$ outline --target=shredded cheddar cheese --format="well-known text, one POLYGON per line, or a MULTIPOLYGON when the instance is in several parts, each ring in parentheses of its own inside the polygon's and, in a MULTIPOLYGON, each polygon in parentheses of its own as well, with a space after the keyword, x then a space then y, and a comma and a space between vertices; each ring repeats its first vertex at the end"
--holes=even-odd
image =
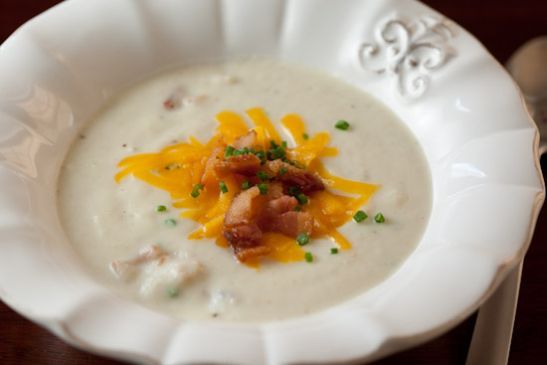
MULTIPOLYGON (((212 138, 204 144, 191 136, 187 142, 168 146, 156 153, 144 153, 127 157, 118 163, 119 171, 114 177, 118 183, 130 174, 150 185, 168 192, 173 200, 173 207, 181 210, 181 217, 193 220, 199 224, 198 228, 189 234, 188 239, 214 239, 219 247, 229 247, 228 243, 223 236, 223 221, 232 201, 242 189, 241 184, 236 178, 223 176, 222 181, 208 165, 210 158, 224 155, 226 147, 252 130, 256 133, 257 145, 266 150, 273 140, 277 145, 282 143, 281 136, 262 108, 252 108, 245 113, 254 126, 250 128, 243 117, 232 111, 223 111, 217 114, 218 125, 212 138), (195 198, 191 194, 197 184, 204 185, 195 198), (218 186, 223 181, 223 192, 218 186)), ((286 153, 288 158, 320 176, 329 190, 312 193, 309 197, 309 202, 301 208, 313 215, 314 221, 312 238, 328 237, 343 250, 351 249, 351 244, 337 229, 350 220, 358 209, 379 189, 376 185, 345 179, 334 175, 324 167, 321 158, 338 156, 338 149, 329 146, 330 136, 328 132, 321 132, 308 136, 303 120, 299 115, 291 114, 282 117, 281 124, 292 139, 294 147, 286 147, 286 153)), ((279 262, 305 261, 305 252, 293 238, 267 231, 262 238, 261 244, 271 249, 267 257, 279 262)), ((259 262, 250 262, 251 267, 259 262)))

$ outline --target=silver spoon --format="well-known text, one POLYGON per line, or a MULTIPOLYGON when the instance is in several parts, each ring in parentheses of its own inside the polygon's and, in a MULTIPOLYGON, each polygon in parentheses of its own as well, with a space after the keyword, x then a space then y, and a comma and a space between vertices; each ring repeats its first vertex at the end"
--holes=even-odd
MULTIPOLYGON (((507 365, 515 317, 523 263, 522 262, 510 272, 498 288, 480 308, 468 353, 466 365, 507 365)), ((522 91, 530 113, 535 121, 540 133, 540 142, 539 151, 541 155, 547 151, 547 36, 533 39, 526 43, 515 52, 508 62, 507 67, 522 91)))

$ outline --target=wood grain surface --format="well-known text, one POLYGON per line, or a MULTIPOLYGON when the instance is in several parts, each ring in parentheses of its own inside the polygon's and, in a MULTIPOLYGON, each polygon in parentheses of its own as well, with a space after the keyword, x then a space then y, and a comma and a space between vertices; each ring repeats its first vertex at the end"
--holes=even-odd
MULTIPOLYGON (((547 35, 547 0, 425 0, 424 2, 457 22, 476 36, 500 62, 504 63, 516 48, 530 38, 541 35, 547 35)), ((522 284, 509 363, 513 365, 528 364, 547 364, 547 347, 545 343, 547 327, 547 215, 544 211, 540 216, 532 243, 525 261, 522 284)), ((35 365, 56 364, 110 365, 121 363, 89 354, 71 347, 45 330, 22 317, 0 302, 0 365, 31 364, 35 365)), ((476 315, 474 315, 443 336, 420 346, 394 355, 374 363, 376 365, 413 364, 427 365, 464 364, 476 315)), ((24 22, 59 2, 54 0, 0 0, 0 43, 4 40, 24 22)), ((547 171, 547 159, 542 159, 542 168, 547 171)))

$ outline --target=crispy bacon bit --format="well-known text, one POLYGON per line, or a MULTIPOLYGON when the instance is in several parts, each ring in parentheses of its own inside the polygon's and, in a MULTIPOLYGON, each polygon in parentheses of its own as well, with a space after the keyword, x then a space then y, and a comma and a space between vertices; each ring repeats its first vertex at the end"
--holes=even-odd
POLYGON ((300 168, 298 168, 280 160, 275 160, 266 162, 266 170, 272 175, 288 186, 296 186, 304 193, 309 193, 324 190, 325 188, 324 184, 320 177, 312 173, 300 168), (284 173, 280 173, 282 167, 285 171, 284 173))
POLYGON ((295 238, 298 234, 303 233, 311 234, 313 226, 313 218, 308 212, 297 212, 293 209, 298 205, 298 201, 293 197, 284 195, 279 198, 267 202, 260 218, 260 227, 265 231, 272 231, 281 233, 295 238))
POLYGON ((236 149, 251 148, 255 146, 257 142, 257 134, 254 130, 250 130, 247 134, 238 138, 234 141, 234 145, 233 145, 236 149))
POLYGON ((282 184, 278 182, 273 182, 269 184, 268 183, 268 188, 267 199, 270 200, 274 200, 280 198, 284 195, 284 188, 282 184))
POLYGON ((252 220, 258 216, 261 203, 263 203, 259 190, 256 186, 244 191, 243 191, 234 198, 226 214, 224 222, 226 226, 233 226, 250 223, 252 220))
POLYGON ((257 247, 252 247, 241 250, 234 250, 237 259, 241 262, 245 262, 251 259, 260 257, 268 255, 271 251, 272 250, 268 247, 264 246, 255 246, 257 247))
POLYGON ((220 159, 223 153, 223 147, 216 147, 211 154, 207 160, 201 180, 202 184, 209 186, 216 184, 217 180, 216 166, 220 163, 220 159))
POLYGON ((215 166, 215 170, 220 174, 233 173, 248 176, 254 176, 260 169, 260 159, 256 156, 252 154, 246 154, 244 155, 232 156, 225 160, 219 161, 215 166))
POLYGON ((240 261, 245 261, 243 258, 248 255, 241 252, 258 247, 262 236, 262 232, 255 221, 260 213, 264 198, 260 194, 259 190, 256 186, 240 193, 235 197, 226 214, 224 222, 224 236, 230 243, 234 250, 234 252, 240 261))
POLYGON ((284 195, 274 199, 267 202, 265 209, 266 213, 271 216, 278 215, 290 211, 294 210, 298 203, 297 199, 291 196, 284 195))
POLYGON ((174 110, 179 108, 182 106, 183 92, 182 87, 181 89, 180 87, 175 89, 163 103, 164 108, 168 110, 174 110))
POLYGON ((297 237, 301 233, 311 234, 312 232, 314 221, 312 216, 310 213, 306 212, 289 211, 289 212, 274 216, 269 220, 267 222, 267 230, 281 233, 291 237, 297 237))

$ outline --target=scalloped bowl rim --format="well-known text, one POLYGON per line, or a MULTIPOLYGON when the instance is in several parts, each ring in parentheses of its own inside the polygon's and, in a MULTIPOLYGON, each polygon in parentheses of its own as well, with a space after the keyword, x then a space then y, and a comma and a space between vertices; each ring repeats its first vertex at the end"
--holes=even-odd
POLYGON ((0 113, 1 118, 0 161, 0 230, 4 233, 0 248, 0 298, 17 312, 40 324, 73 345, 86 350, 126 360, 149 363, 235 362, 276 364, 321 362, 326 363, 371 360, 425 341, 449 329, 474 311, 495 289, 509 270, 524 258, 546 192, 539 167, 538 134, 516 85, 483 46, 463 29, 415 0, 373 2, 354 0, 335 3, 323 0, 269 1, 258 4, 252 0, 226 1, 219 0, 150 2, 73 0, 58 5, 23 25, 0 48, 0 113), (432 170, 434 202, 430 223, 418 248, 389 279, 356 298, 325 311, 287 321, 249 324, 178 321, 107 292, 83 269, 62 232, 56 215, 47 213, 54 203, 56 172, 77 129, 114 94, 142 77, 168 67, 185 64, 189 59, 182 50, 190 49, 199 54, 198 58, 218 60, 253 54, 304 64, 333 74, 375 96, 398 115, 422 144, 432 170), (449 24, 452 34, 438 49, 451 53, 445 65, 428 70, 426 91, 414 100, 403 97, 405 71, 392 59, 386 58, 386 72, 376 73, 363 69, 358 50, 364 43, 380 44, 387 19, 401 21, 399 28, 390 31, 412 33, 425 18, 449 24), (324 19, 345 19, 345 26, 334 29, 324 19), (496 94, 496 100, 476 100, 488 92, 496 94), (245 32, 239 24, 251 23, 254 32, 245 32), (169 47, 169 40, 178 39, 181 47, 169 47), (94 47, 101 50, 96 59, 89 56, 94 47), (119 32, 107 33, 121 23, 125 26, 119 32), (484 225, 472 221, 482 214, 484 225), (118 52, 120 43, 126 47, 127 54, 118 52), (182 29, 197 29, 188 37, 182 29), (510 153, 499 147, 510 143, 510 153), (99 12, 110 3, 109 13, 99 12), (473 206, 477 212, 466 215, 473 206), (81 30, 70 27, 81 23, 81 30))

